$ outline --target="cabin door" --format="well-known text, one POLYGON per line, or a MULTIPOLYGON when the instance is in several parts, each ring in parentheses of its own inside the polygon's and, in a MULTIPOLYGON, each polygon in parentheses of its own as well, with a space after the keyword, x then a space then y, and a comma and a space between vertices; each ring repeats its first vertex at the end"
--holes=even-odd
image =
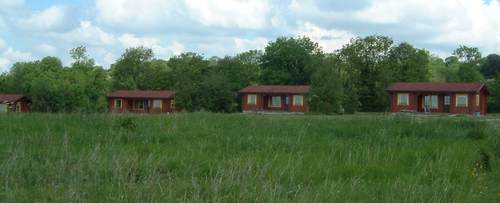
POLYGON ((289 96, 286 96, 285 99, 285 111, 289 111, 289 96))
POLYGON ((449 113, 450 111, 450 105, 451 97, 449 95, 445 95, 444 97, 444 101, 443 110, 445 113, 449 113))

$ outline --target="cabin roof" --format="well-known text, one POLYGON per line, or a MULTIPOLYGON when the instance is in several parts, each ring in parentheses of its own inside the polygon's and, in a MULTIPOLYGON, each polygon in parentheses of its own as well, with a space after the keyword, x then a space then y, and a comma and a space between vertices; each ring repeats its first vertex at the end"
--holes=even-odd
POLYGON ((25 96, 20 94, 0 94, 0 102, 15 102, 21 99, 26 98, 29 100, 30 99, 25 96))
POLYGON ((395 83, 385 90, 388 92, 403 92, 401 91, 410 92, 454 92, 475 93, 480 92, 483 88, 487 88, 484 84, 480 83, 435 83, 417 82, 407 83, 402 82, 398 83, 395 83))
POLYGON ((304 85, 257 85, 255 86, 251 86, 244 88, 239 91, 241 93, 271 93, 278 94, 305 94, 309 92, 310 86, 304 85))
POLYGON ((108 98, 139 98, 148 99, 146 98, 155 99, 167 99, 171 98, 175 95, 175 91, 162 91, 142 90, 119 90, 114 92, 112 92, 109 96, 108 94, 108 98))

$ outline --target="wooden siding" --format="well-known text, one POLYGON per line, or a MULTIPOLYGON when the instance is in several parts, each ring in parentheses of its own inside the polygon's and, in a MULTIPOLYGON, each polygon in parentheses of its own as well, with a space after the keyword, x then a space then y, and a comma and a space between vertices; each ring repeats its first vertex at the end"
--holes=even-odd
POLYGON ((488 96, 485 89, 483 89, 479 92, 480 98, 480 102, 479 106, 476 106, 476 93, 464 93, 460 92, 440 93, 411 92, 394 92, 390 93, 390 108, 391 112, 413 111, 414 112, 424 112, 423 104, 423 100, 424 96, 429 95, 438 95, 438 107, 429 109, 432 112, 445 112, 444 97, 446 96, 450 96, 449 112, 445 113, 456 114, 474 114, 478 112, 482 115, 487 114, 487 102, 488 96), (409 105, 397 105, 397 93, 409 93, 409 105), (456 96, 461 94, 467 95, 467 99, 468 103, 467 107, 456 107, 456 96))
POLYGON ((308 112, 309 110, 307 96, 302 94, 274 94, 276 95, 270 94, 253 94, 241 93, 241 107, 243 112, 247 112, 251 111, 258 112, 308 112), (272 96, 279 96, 281 99, 281 107, 272 107, 268 105, 268 101, 270 100, 272 96), (303 106, 293 106, 293 95, 299 95, 303 96, 303 106), (248 95, 256 95, 256 104, 248 104, 247 99, 248 101, 248 95), (286 103, 286 99, 287 95, 289 99, 288 106, 286 103))
POLYGON ((109 98, 108 100, 108 104, 109 112, 120 113, 130 112, 131 113, 168 113, 175 112, 173 111, 176 110, 171 108, 171 104, 173 99, 138 99, 118 98, 109 98), (139 101, 137 100, 142 100, 146 101, 146 104, 145 104, 143 109, 133 109, 133 101, 139 101), (153 101, 156 100, 162 100, 162 108, 153 108, 153 101), (114 104, 116 99, 120 99, 122 100, 122 104, 121 108, 115 108, 114 104))

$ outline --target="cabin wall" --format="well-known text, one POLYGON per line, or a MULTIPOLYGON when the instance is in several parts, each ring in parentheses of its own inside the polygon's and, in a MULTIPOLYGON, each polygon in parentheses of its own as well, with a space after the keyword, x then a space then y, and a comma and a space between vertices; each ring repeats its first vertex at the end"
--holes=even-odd
POLYGON ((409 93, 409 105, 405 106, 401 106, 397 105, 397 93, 408 93, 406 92, 390 92, 390 100, 391 112, 413 111, 418 112, 423 112, 423 97, 426 95, 438 95, 438 108, 430 109, 431 112, 444 112, 444 96, 449 94, 450 98, 450 107, 449 114, 474 114, 479 111, 481 115, 485 115, 487 112, 487 102, 488 96, 485 88, 479 92, 480 98, 480 105, 476 107, 476 93, 462 93, 458 92, 442 93, 409 93), (456 106, 456 94, 467 94, 468 103, 467 107, 462 107, 456 106))
POLYGON ((246 93, 241 95, 241 107, 243 112, 256 111, 282 112, 309 112, 309 107, 308 100, 306 95, 302 95, 303 97, 303 106, 293 106, 293 96, 296 95, 301 95, 299 94, 273 95, 281 97, 281 107, 272 107, 268 106, 268 103, 271 98, 271 95, 265 96, 262 94, 253 94, 257 96, 256 104, 248 104, 248 95, 252 95, 246 93), (289 101, 288 106, 286 103, 286 98, 288 95, 289 101))
POLYGON ((241 99, 241 107, 243 112, 250 111, 262 111, 264 110, 264 106, 263 97, 261 94, 255 94, 257 98, 256 99, 256 104, 248 104, 247 102, 248 98, 247 100, 249 94, 242 94, 241 99))
POLYGON ((109 112, 118 113, 123 113, 127 112, 134 113, 167 113, 172 112, 175 110, 171 108, 171 104, 173 99, 162 99, 162 108, 153 108, 153 101, 156 99, 144 99, 147 103, 144 107, 144 109, 133 109, 133 99, 129 99, 121 98, 122 102, 122 107, 120 108, 115 108, 114 103, 116 99, 121 99, 119 98, 109 98, 108 101, 108 106, 109 112))
POLYGON ((405 92, 393 92, 390 94, 391 100, 391 112, 413 111, 417 112, 418 110, 419 103, 417 94, 413 93, 405 92), (409 95, 409 105, 405 106, 401 106, 397 104, 398 98, 397 99, 398 93, 408 93, 409 95))

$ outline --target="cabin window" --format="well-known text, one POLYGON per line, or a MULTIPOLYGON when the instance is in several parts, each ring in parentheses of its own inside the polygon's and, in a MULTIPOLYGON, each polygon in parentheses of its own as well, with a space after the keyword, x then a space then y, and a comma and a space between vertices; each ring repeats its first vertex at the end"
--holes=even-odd
POLYGON ((269 102, 271 102, 270 106, 273 107, 281 107, 281 96, 273 96, 272 98, 271 96, 271 101, 269 102))
POLYGON ((438 108, 438 96, 436 95, 429 95, 424 97, 424 107, 426 107, 436 109, 438 108))
POLYGON ((153 108, 162 108, 162 100, 153 100, 153 108))
POLYGON ((134 109, 144 109, 144 101, 140 100, 142 101, 134 101, 134 109))
POLYGON ((450 105, 451 101, 450 100, 450 96, 444 96, 444 105, 450 105))
POLYGON ((170 106, 172 110, 175 109, 175 101, 176 100, 172 99, 170 105, 170 106))
POLYGON ((456 106, 459 107, 467 107, 468 105, 468 96, 465 94, 457 94, 456 97, 456 106))
POLYGON ((16 112, 21 112, 21 104, 22 103, 18 102, 16 104, 16 112))
POLYGON ((117 108, 122 108, 122 99, 115 99, 114 102, 114 107, 117 108))
POLYGON ((0 104, 0 111, 1 113, 6 112, 7 112, 7 104, 0 104))
POLYGON ((257 103, 257 95, 253 94, 249 94, 247 97, 247 104, 252 105, 256 105, 257 103))
POLYGON ((478 94, 476 94, 476 107, 479 107, 480 105, 480 95, 478 94))
POLYGON ((397 99, 398 97, 397 104, 400 106, 408 106, 409 104, 409 94, 407 93, 398 93, 397 96, 398 96, 397 99))
POLYGON ((303 96, 301 95, 294 95, 293 98, 293 105, 296 106, 303 106, 303 96))

